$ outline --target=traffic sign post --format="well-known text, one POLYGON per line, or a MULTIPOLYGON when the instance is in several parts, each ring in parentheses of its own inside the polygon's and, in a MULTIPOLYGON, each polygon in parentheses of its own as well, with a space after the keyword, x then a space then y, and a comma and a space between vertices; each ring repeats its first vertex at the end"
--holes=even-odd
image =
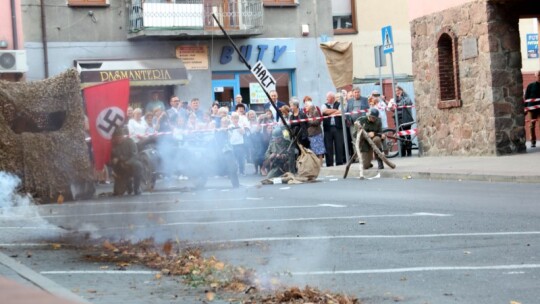
POLYGON ((381 69, 382 66, 386 66, 386 57, 384 53, 383 52, 382 45, 378 45, 374 47, 375 61, 375 65, 378 69, 379 74, 380 94, 384 95, 383 91, 383 87, 381 69))
MULTIPOLYGON (((391 75, 392 87, 392 95, 397 105, 395 93, 395 82, 393 58, 394 47, 394 43, 392 31, 392 26, 386 26, 381 29, 382 42, 383 54, 390 54, 391 75)), ((398 114, 397 109, 394 112, 394 118, 395 122, 396 130, 398 129, 398 114)), ((400 157, 401 155, 401 145, 404 144, 400 141, 398 141, 398 149, 400 157)), ((382 88, 382 83, 381 86, 382 88)))

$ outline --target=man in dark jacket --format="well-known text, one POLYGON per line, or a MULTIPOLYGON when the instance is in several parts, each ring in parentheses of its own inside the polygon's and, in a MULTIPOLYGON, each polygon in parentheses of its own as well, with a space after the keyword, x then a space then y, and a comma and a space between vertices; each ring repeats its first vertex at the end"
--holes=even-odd
MULTIPOLYGON (((360 117, 355 121, 355 125, 359 133, 361 129, 365 130, 365 131, 378 148, 380 150, 382 150, 382 141, 384 138, 384 134, 382 134, 382 125, 381 121, 379 117, 379 112, 376 108, 372 108, 367 116, 360 117)), ((359 145, 362 159, 363 168, 366 169, 373 167, 371 163, 372 158, 373 154, 373 149, 364 137, 361 137, 359 145)), ((376 155, 376 157, 378 164, 378 169, 384 169, 383 161, 376 155)))
MULTIPOLYGON (((527 87, 525 94, 525 100, 531 100, 530 102, 526 102, 525 107, 529 107, 533 106, 540 105, 540 100, 537 101, 531 101, 536 99, 540 99, 540 71, 535 72, 536 80, 535 82, 530 83, 527 87)), ((540 109, 533 109, 529 110, 528 109, 530 124, 531 147, 536 147, 536 132, 535 134, 536 120, 540 115, 540 109)))
MULTIPOLYGON (((279 109, 286 105, 284 102, 278 100, 278 95, 277 91, 273 90, 269 93, 269 94, 272 100, 272 101, 276 106, 279 109)), ((276 122, 280 120, 278 115, 271 103, 269 100, 268 102, 264 104, 264 110, 270 110, 273 114, 275 118, 276 122)))
POLYGON ((326 152, 326 166, 330 167, 334 165, 334 155, 335 157, 335 164, 338 166, 345 163, 345 156, 342 121, 341 118, 340 103, 336 101, 335 94, 332 92, 328 92, 326 96, 327 103, 324 104, 321 108, 322 113, 325 118, 323 121, 324 133, 324 140, 326 152))
POLYGON ((112 141, 111 161, 113 170, 116 176, 113 191, 114 195, 122 195, 127 191, 130 195, 132 192, 136 195, 140 195, 140 185, 142 173, 142 165, 138 158, 137 146, 133 140, 126 136, 122 128, 118 127, 113 134, 112 141))

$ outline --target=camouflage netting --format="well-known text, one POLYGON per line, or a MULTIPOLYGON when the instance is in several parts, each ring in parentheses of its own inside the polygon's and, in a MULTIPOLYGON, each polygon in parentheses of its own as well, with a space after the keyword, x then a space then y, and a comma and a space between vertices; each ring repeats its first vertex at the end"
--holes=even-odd
POLYGON ((67 199, 82 198, 93 194, 93 179, 84 130, 84 118, 78 73, 72 69, 56 77, 29 83, 0 81, 0 171, 12 172, 22 179, 22 191, 31 194, 41 202, 55 202, 60 194, 67 199))

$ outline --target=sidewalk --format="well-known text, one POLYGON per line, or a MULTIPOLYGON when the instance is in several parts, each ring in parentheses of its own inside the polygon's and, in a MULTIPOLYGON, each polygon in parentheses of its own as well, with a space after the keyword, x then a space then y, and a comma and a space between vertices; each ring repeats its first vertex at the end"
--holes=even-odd
POLYGON ((13 304, 29 304, 33 303, 48 304, 83 304, 89 302, 49 279, 25 266, 13 259, 0 252, 0 303, 13 304))
MULTIPOLYGON (((365 177, 373 177, 380 171, 381 177, 390 178, 437 179, 435 180, 472 180, 477 181, 502 182, 540 183, 540 147, 536 148, 528 148, 527 153, 504 156, 472 156, 468 157, 458 156, 426 157, 421 157, 415 156, 403 158, 396 157, 389 160, 397 166, 394 170, 385 165, 385 170, 377 170, 375 161, 372 162, 375 167, 364 171, 365 177)), ((322 177, 331 175, 337 177, 343 177, 345 170, 345 165, 334 167, 322 167, 320 175, 322 177)), ((355 178, 359 176, 359 170, 358 163, 354 163, 351 167, 348 174, 348 178, 355 178)))

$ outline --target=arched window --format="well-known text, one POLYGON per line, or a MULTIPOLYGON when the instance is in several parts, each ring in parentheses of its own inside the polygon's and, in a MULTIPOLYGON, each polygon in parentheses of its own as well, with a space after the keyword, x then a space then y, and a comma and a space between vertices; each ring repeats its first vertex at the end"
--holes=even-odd
POLYGON ((438 103, 438 109, 457 107, 461 106, 459 87, 459 82, 457 54, 457 40, 453 34, 449 29, 445 29, 440 34, 437 42, 438 68, 440 99, 438 103))

